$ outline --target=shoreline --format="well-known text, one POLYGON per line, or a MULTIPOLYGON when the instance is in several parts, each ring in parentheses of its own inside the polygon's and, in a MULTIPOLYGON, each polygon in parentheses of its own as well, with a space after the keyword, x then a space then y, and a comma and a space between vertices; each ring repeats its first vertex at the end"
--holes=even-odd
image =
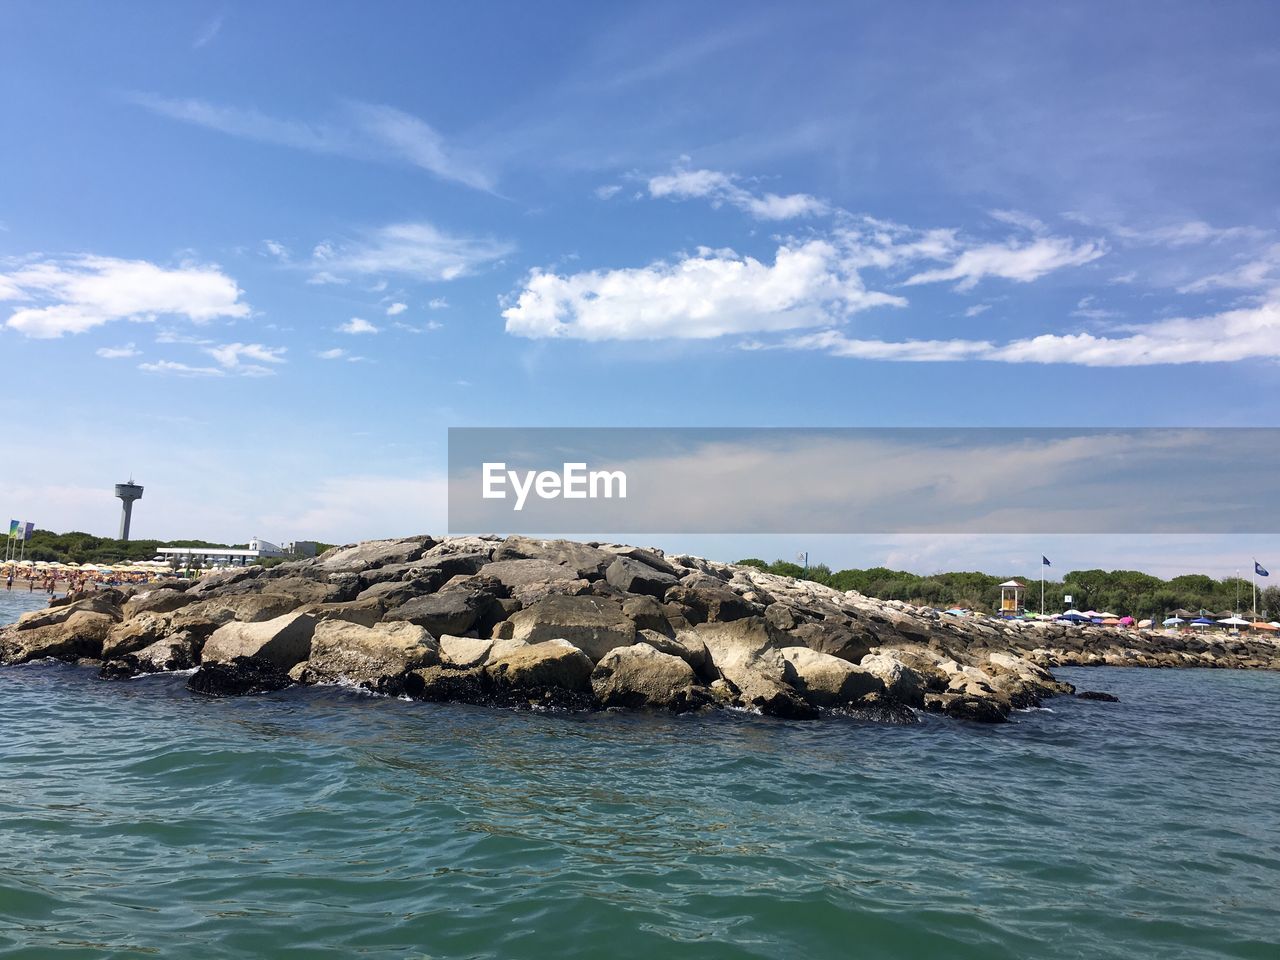
POLYGON ((1003 722, 1012 712, 1076 690, 1053 676, 1052 667, 1090 665, 1280 669, 1280 645, 1269 639, 1134 632, 1048 621, 955 618, 897 601, 882 601, 757 569, 618 544, 523 538, 422 536, 337 547, 318 558, 211 573, 195 581, 164 581, 122 589, 106 587, 57 600, 0 632, 0 664, 50 658, 96 665, 104 680, 195 668, 187 686, 210 696, 228 696, 338 681, 415 699, 516 707, 688 711, 731 707, 787 719, 814 719, 843 712, 893 722, 911 722, 917 709, 970 721, 1003 722))

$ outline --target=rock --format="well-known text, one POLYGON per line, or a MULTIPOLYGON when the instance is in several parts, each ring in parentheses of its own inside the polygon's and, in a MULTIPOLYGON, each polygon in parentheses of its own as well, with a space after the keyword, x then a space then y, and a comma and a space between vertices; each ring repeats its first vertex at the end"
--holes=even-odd
POLYGON ((228 662, 204 662, 188 680, 187 687, 194 692, 216 697, 237 696, 279 690, 289 686, 292 682, 287 672, 270 661, 245 657, 238 657, 228 662))
POLYGON ((430 594, 443 582, 443 575, 436 572, 433 576, 416 578, 405 580, 388 580, 375 583, 360 591, 356 597, 356 602, 377 601, 389 608, 393 608, 416 598, 430 594))
POLYGON ((408 622, 383 623, 370 627, 338 620, 327 620, 315 624, 308 660, 308 678, 318 682, 350 682, 383 692, 398 692, 402 687, 402 677, 408 671, 434 665, 440 661, 439 646, 435 638, 422 627, 408 622))
MULTIPOLYGON (((759 710, 762 714, 797 719, 811 719, 817 716, 816 708, 804 700, 785 680, 787 671, 786 662, 778 651, 780 633, 762 617, 757 616, 724 623, 696 625, 690 632, 707 647, 715 668, 737 693, 738 704, 747 708, 759 710)), ((686 633, 679 632, 676 638, 684 642, 686 633)))
POLYGON ((503 541, 493 553, 493 561, 516 559, 539 559, 562 566, 573 572, 575 578, 594 580, 603 576, 605 570, 614 559, 614 555, 585 544, 562 540, 542 541, 519 536, 512 536, 503 541))
POLYGON ((608 544, 600 546, 603 551, 619 557, 635 561, 650 567, 658 572, 678 578, 682 571, 666 560, 661 550, 654 548, 641 548, 628 545, 608 544))
POLYGON ((875 675, 851 664, 845 660, 804 647, 782 647, 781 654, 794 670, 794 676, 787 679, 813 705, 828 708, 861 700, 870 694, 881 694, 886 690, 883 682, 875 675))
POLYGON ((190 630, 200 635, 207 636, 216 628, 233 621, 248 623, 270 620, 281 616, 295 609, 299 604, 292 598, 279 595, 257 594, 238 594, 207 599, 189 605, 175 612, 172 623, 175 630, 190 630))
POLYGON ((637 641, 643 641, 663 653, 679 657, 687 663, 701 680, 708 683, 718 677, 705 644, 690 632, 685 632, 677 639, 651 630, 638 630, 637 641))
POLYGON ((272 579, 265 584, 263 595, 281 596, 292 599, 295 607, 310 603, 324 603, 338 599, 342 589, 329 584, 296 576, 272 579))
POLYGON ((298 663, 309 658, 312 637, 317 622, 313 613, 297 612, 260 622, 230 622, 218 628, 209 638, 202 651, 202 662, 230 664, 244 657, 272 663, 282 674, 298 663))
POLYGON ((632 621, 638 630, 647 630, 674 637, 674 631, 667 619, 665 610, 658 600, 649 596, 630 596, 622 602, 622 614, 632 621))
POLYGON ((761 614, 765 609, 745 599, 718 580, 700 574, 677 584, 666 590, 665 598, 668 603, 678 603, 692 612, 691 623, 712 622, 729 622, 761 614))
POLYGON ((502 583, 509 591, 522 587, 545 583, 549 581, 569 581, 578 579, 576 572, 562 565, 543 559, 529 558, 492 561, 484 565, 478 573, 482 576, 491 577, 502 583))
POLYGON ((25 631, 63 624, 76 615, 82 613, 93 613, 108 616, 115 622, 121 621, 123 614, 120 606, 106 596, 91 595, 64 605, 31 611, 21 615, 16 625, 17 631, 25 631))
POLYGON ((439 649, 442 665, 449 668, 462 669, 480 666, 486 662, 494 645, 494 640, 458 637, 446 634, 439 637, 439 649))
POLYGON ((548 640, 532 644, 507 654, 488 665, 486 672, 496 685, 503 688, 534 692, 557 690, 586 693, 590 690, 590 679, 593 668, 592 662, 582 650, 565 640, 548 640))
POLYGON ((632 708, 649 707, 679 711, 693 709, 708 698, 699 696, 694 690, 696 678, 692 669, 683 659, 661 652, 643 641, 632 645, 611 650, 596 665, 590 676, 592 690, 603 706, 632 708))
POLYGON ((152 644, 173 632, 172 621, 174 616, 170 613, 144 613, 112 626, 103 642, 101 653, 103 660, 112 660, 139 650, 152 644))
POLYGON ((453 669, 438 665, 412 671, 404 677, 405 693, 415 699, 436 702, 485 703, 493 699, 493 685, 487 673, 481 668, 453 669))
POLYGON ((969 696, 955 696, 946 703, 944 713, 953 718, 985 723, 1000 723, 1007 722, 1008 707, 999 702, 988 698, 969 696))
POLYGON ((1075 694, 1077 699, 1106 702, 1119 702, 1119 698, 1109 693, 1097 691, 1080 691, 1075 694))
POLYGON ((72 662, 81 658, 100 658, 103 643, 116 620, 112 614, 83 609, 73 611, 65 620, 34 627, 21 626, 4 631, 0 638, 0 662, 22 663, 37 659, 50 658, 72 662))
POLYGON ((868 655, 862 658, 860 665, 862 669, 878 677, 884 684, 886 695, 892 699, 911 706, 923 706, 923 700, 926 687, 919 673, 909 668, 893 657, 883 653, 868 655))
POLYGON ((495 662, 510 654, 531 646, 527 641, 508 638, 494 638, 485 662, 486 664, 495 662))
POLYGON ((173 586, 165 585, 137 593, 126 601, 123 608, 123 615, 126 620, 143 613, 165 613, 174 611, 195 602, 198 598, 187 593, 185 583, 181 586, 173 586))
POLYGON ((244 566, 206 573, 187 589, 187 593, 198 599, 205 599, 235 585, 244 584, 248 581, 255 580, 265 572, 265 568, 260 565, 244 566))
MULTIPOLYGON (((839 623, 813 622, 798 625, 788 632, 792 643, 843 659, 856 665, 870 652, 875 638, 868 632, 857 632, 850 627, 839 623)), ((779 605, 773 604, 770 609, 779 605)))
POLYGON ((649 595, 661 600, 669 587, 677 585, 678 579, 674 574, 661 571, 641 561, 620 555, 610 565, 606 571, 606 579, 609 584, 627 593, 649 595))
POLYGON ((448 634, 459 635, 469 632, 481 618, 482 611, 487 608, 492 599, 469 590, 451 589, 435 594, 417 598, 391 610, 385 616, 386 621, 406 621, 423 627, 434 635, 448 634))
POLYGON ((349 622, 370 628, 380 622, 385 614, 384 602, 376 598, 315 604, 309 605, 303 609, 311 613, 320 621, 332 620, 349 622))
POLYGON ((579 597, 553 596, 539 601, 513 615, 508 622, 512 624, 512 639, 534 643, 545 640, 562 639, 576 646, 594 661, 615 647, 626 646, 635 642, 636 632, 635 624, 623 614, 621 605, 614 601, 590 596, 579 597))
POLYGON ((350 571, 360 572, 372 568, 415 561, 436 544, 430 537, 412 537, 393 540, 369 541, 353 545, 335 548, 327 551, 315 560, 315 565, 324 572, 350 571))
POLYGON ((158 640, 143 648, 108 660, 102 664, 99 676, 104 679, 127 679, 136 675, 189 669, 196 666, 200 647, 199 639, 187 631, 182 631, 158 640))

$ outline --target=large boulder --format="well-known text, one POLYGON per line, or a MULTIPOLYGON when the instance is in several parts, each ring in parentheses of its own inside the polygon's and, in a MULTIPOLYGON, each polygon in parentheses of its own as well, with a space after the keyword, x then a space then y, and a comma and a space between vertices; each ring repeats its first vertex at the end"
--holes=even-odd
POLYGON ((445 664, 441 664, 410 671, 404 678, 405 691, 411 698, 434 702, 489 703, 493 698, 493 682, 483 668, 456 669, 445 664))
POLYGON ((172 622, 174 630, 189 630, 206 637, 217 628, 231 622, 253 623, 274 619, 292 611, 298 606, 297 601, 290 597, 257 593, 247 593, 227 596, 218 596, 185 606, 174 613, 172 622))
POLYGON ((559 690, 574 693, 590 692, 590 678, 594 665, 584 652, 567 641, 556 639, 526 645, 499 658, 486 667, 487 674, 499 688, 539 693, 550 690, 559 690))
POLYGON ((205 644, 202 653, 203 663, 230 664, 242 657, 267 662, 284 671, 309 658, 312 637, 317 621, 314 614, 301 611, 258 622, 230 622, 216 629, 205 644))
POLYGON ((456 635, 465 634, 489 617, 495 605, 492 596, 478 591, 453 588, 411 600, 389 611, 385 616, 386 621, 406 621, 423 627, 436 636, 446 633, 456 635))
POLYGON ((493 553, 493 561, 519 559, 539 559, 564 567, 573 573, 574 578, 593 580, 600 578, 615 556, 588 544, 562 540, 537 540, 521 536, 512 536, 503 541, 493 553))
MULTIPOLYGON (((792 643, 857 664, 869 653, 876 642, 875 636, 865 629, 856 629, 849 625, 836 622, 823 621, 802 623, 787 631, 792 643)), ((774 603, 770 609, 779 605, 774 603)))
POLYGON ((782 648, 780 652, 791 669, 790 682, 811 704, 826 708, 854 703, 870 695, 884 693, 884 683, 875 675, 835 656, 796 646, 782 648))
POLYGON ((923 706, 927 685, 920 673, 903 664, 900 660, 886 653, 866 655, 860 662, 861 668, 879 678, 884 685, 887 696, 893 700, 912 706, 923 706))
POLYGON ((443 666, 454 669, 463 669, 481 666, 487 661, 495 642, 491 639, 467 638, 444 634, 439 637, 439 646, 440 658, 443 666))
POLYGON ((306 603, 322 603, 341 599, 342 589, 334 585, 298 576, 291 576, 277 579, 270 579, 264 584, 263 594, 279 596, 293 599, 295 607, 306 603))
POLYGON ((326 620, 315 624, 307 665, 307 677, 318 682, 350 682, 386 692, 402 687, 400 678, 409 671, 439 663, 439 647, 435 638, 422 627, 408 622, 383 623, 370 627, 339 620, 326 620))
POLYGON ((236 696, 275 691, 289 686, 293 683, 287 672, 271 661, 247 657, 237 657, 228 662, 215 662, 205 661, 187 682, 187 687, 194 692, 217 697, 236 696))
POLYGON ((20 616, 16 626, 19 631, 32 630, 62 624, 79 613, 94 613, 109 616, 115 623, 123 618, 122 608, 109 597, 100 595, 89 595, 67 604, 28 612, 20 616))
POLYGON ((591 673, 591 685, 596 698, 606 707, 649 707, 677 710, 689 710, 705 701, 695 690, 696 678, 692 669, 682 658, 663 653, 643 641, 632 645, 611 650, 599 662, 591 673))
POLYGON ((593 596, 550 596, 512 615, 509 621, 512 625, 511 638, 532 643, 546 640, 563 639, 574 645, 594 661, 604 656, 610 649, 635 643, 636 625, 624 615, 621 605, 615 601, 593 596))
MULTIPOLYGON (((781 632, 762 617, 756 616, 725 623, 699 624, 690 631, 696 639, 705 644, 716 670, 735 692, 739 705, 769 715, 800 719, 816 718, 816 709, 802 698, 785 680, 788 673, 786 662, 779 651, 781 632)), ((677 633, 677 639, 684 640, 684 631, 677 633)))
POLYGON ((125 653, 113 659, 104 656, 105 661, 100 671, 100 676, 105 679, 124 679, 142 674, 186 670, 197 666, 201 643, 195 635, 186 630, 163 637, 137 651, 125 653))
POLYGON ((563 565, 544 559, 529 558, 492 561, 484 565, 478 573, 482 576, 491 577, 502 583, 509 590, 549 581, 579 579, 574 571, 563 565))
POLYGON ((323 572, 353 571, 357 572, 392 564, 408 563, 422 557, 436 542, 429 537, 420 536, 401 539, 370 541, 348 546, 334 548, 316 558, 315 565, 323 572))
POLYGON ((330 620, 344 621, 370 627, 382 620, 386 607, 381 600, 374 598, 349 600, 309 605, 302 609, 315 615, 318 621, 330 620))
POLYGON ((20 663, 45 658, 73 661, 82 658, 100 658, 103 643, 116 620, 112 614, 82 609, 71 613, 66 619, 33 627, 22 626, 7 629, 0 634, 0 662, 20 663))
POLYGON ((123 618, 128 619, 143 613, 164 613, 173 611, 195 602, 198 598, 187 592, 187 583, 176 585, 163 585, 142 591, 130 597, 125 603, 123 609, 123 618))
POLYGON ((665 572, 639 560, 619 555, 609 566, 606 571, 606 579, 609 584, 626 593, 647 595, 661 599, 669 588, 675 586, 679 580, 674 574, 665 572))
POLYGON ((715 622, 729 622, 761 614, 763 607, 747 600, 715 578, 703 575, 694 575, 667 590, 665 596, 667 603, 677 603, 694 612, 690 623, 715 622))
POLYGON ((142 649, 163 638, 173 631, 172 623, 173 613, 142 613, 112 626, 103 643, 101 654, 103 659, 110 660, 142 649))

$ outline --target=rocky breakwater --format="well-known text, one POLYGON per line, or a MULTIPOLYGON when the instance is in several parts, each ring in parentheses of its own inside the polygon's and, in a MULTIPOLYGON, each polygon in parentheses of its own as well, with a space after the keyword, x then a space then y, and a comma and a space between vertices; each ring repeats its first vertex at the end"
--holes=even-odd
POLYGON ((113 590, 69 598, 0 632, 0 662, 13 664, 48 658, 96 665, 105 679, 194 668, 190 688, 209 695, 234 695, 279 689, 293 684, 344 683, 418 699, 523 707, 693 710, 726 706, 791 719, 812 719, 830 712, 909 722, 923 709, 963 719, 996 722, 1047 697, 1073 691, 1049 674, 1044 653, 1006 625, 951 620, 928 611, 732 565, 624 545, 521 538, 418 536, 335 548, 319 557, 268 568, 257 566, 211 574, 194 583, 168 582, 129 592, 113 590))

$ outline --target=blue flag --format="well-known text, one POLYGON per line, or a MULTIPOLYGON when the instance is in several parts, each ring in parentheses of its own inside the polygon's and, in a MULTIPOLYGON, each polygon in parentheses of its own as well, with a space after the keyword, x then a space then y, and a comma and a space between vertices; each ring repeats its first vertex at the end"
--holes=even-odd
POLYGON ((1042 555, 1042 565, 1047 566, 1051 566, 1050 560, 1046 557, 1042 555))
POLYGON ((1255 571, 1256 575, 1263 577, 1269 577, 1269 572, 1258 563, 1255 558, 1255 571))

